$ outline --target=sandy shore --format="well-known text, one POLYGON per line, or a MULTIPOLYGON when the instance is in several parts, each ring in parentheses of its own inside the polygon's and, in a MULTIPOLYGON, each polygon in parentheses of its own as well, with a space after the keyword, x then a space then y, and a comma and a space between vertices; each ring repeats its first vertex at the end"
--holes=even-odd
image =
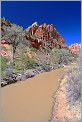
MULTIPOLYGON (((81 103, 80 102, 76 102, 75 105, 73 105, 70 107, 68 102, 66 98, 66 93, 65 86, 67 79, 67 75, 65 75, 63 79, 61 81, 59 88, 54 95, 54 104, 52 114, 52 120, 55 121, 61 121, 59 122, 64 121, 77 121, 81 120, 81 103)), ((73 68, 77 65, 78 66, 77 64, 74 64, 70 66, 67 68, 67 70, 73 68)))
POLYGON ((61 68, 54 71, 46 72, 38 75, 33 78, 31 78, 25 81, 14 84, 4 87, 1 89, 2 93, 2 119, 5 121, 9 120, 12 121, 45 121, 50 120, 52 110, 53 102, 54 104, 54 99, 52 98, 54 93, 58 88, 60 83, 60 81, 58 81, 65 73, 65 68, 61 68))

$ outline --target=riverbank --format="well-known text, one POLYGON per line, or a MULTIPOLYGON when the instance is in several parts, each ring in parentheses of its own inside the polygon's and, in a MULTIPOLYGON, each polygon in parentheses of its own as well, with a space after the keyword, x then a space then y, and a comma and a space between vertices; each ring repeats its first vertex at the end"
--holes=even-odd
POLYGON ((61 82, 59 88, 56 92, 53 97, 54 99, 54 103, 52 111, 52 117, 51 117, 53 121, 77 121, 81 120, 81 90, 80 92, 81 88, 81 80, 79 66, 77 63, 75 63, 70 66, 68 66, 66 75, 61 79, 61 82))

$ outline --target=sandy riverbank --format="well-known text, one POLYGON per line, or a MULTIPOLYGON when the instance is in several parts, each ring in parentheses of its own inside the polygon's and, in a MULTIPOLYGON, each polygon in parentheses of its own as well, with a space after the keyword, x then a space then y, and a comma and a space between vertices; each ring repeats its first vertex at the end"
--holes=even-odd
POLYGON ((23 82, 18 82, 18 83, 7 86, 1 89, 2 93, 2 117, 4 121, 10 120, 11 121, 42 121, 49 120, 51 116, 52 108, 54 100, 52 97, 54 93, 58 88, 60 83, 60 81, 58 81, 65 73, 65 68, 61 68, 54 71, 46 72, 38 75, 23 82))
POLYGON ((61 81, 59 89, 57 91, 54 96, 54 104, 52 114, 52 120, 55 121, 61 121, 59 122, 64 121, 64 122, 67 121, 77 121, 81 120, 81 102, 74 103, 76 104, 74 105, 73 105, 70 107, 66 98, 65 85, 67 77, 66 75, 63 80, 62 78, 62 81, 61 81))

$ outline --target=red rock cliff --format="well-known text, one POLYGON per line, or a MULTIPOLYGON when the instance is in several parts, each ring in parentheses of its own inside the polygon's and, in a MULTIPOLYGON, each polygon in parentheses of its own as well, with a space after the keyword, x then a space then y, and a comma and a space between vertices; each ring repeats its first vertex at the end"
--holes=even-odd
POLYGON ((26 32, 29 33, 37 39, 35 40, 34 38, 34 41, 30 39, 32 41, 32 45, 35 47, 40 48, 45 48, 49 47, 51 49, 55 47, 60 48, 67 48, 67 47, 63 38, 62 37, 56 30, 52 24, 50 25, 46 25, 46 23, 43 24, 39 26, 37 22, 35 22, 35 23, 30 26, 30 27, 26 29, 26 32))
POLYGON ((77 54, 77 56, 80 52, 80 45, 78 43, 74 43, 76 44, 73 44, 68 47, 69 51, 73 54, 77 54))

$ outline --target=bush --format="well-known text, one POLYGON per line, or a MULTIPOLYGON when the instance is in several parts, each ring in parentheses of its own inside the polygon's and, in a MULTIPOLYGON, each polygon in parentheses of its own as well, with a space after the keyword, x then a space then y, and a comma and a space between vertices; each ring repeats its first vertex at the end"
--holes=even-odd
POLYGON ((47 72, 51 70, 51 69, 50 65, 46 65, 42 66, 43 70, 45 70, 47 72))
POLYGON ((8 77, 7 76, 5 70, 3 71, 1 71, 1 79, 8 77))
POLYGON ((74 57, 73 56, 69 51, 70 50, 65 49, 61 49, 53 48, 51 53, 52 55, 52 63, 64 64, 67 65, 67 64, 72 62, 77 59, 74 57))
POLYGON ((69 105, 73 105, 77 102, 81 102, 81 76, 80 71, 78 66, 76 67, 75 67, 72 69, 68 71, 66 83, 65 85, 66 97, 68 101, 69 105))
POLYGON ((63 64, 67 64, 76 60, 76 58, 68 51, 70 50, 64 49, 59 50, 61 51, 60 58, 60 62, 65 63, 63 64))
POLYGON ((30 47, 30 50, 34 52, 37 52, 37 49, 36 48, 30 47))
POLYGON ((51 54, 51 63, 54 64, 58 65, 59 64, 60 56, 61 52, 59 48, 58 50, 56 47, 52 49, 51 54))
POLYGON ((28 69, 30 69, 38 65, 37 64, 35 61, 35 59, 34 55, 31 59, 28 55, 29 54, 33 51, 30 50, 33 49, 26 46, 21 43, 17 46, 15 58, 15 62, 14 71, 19 72, 23 72, 27 70, 28 69))
POLYGON ((21 58, 20 56, 20 58, 15 60, 15 64, 14 69, 16 72, 22 72, 28 70, 26 69, 31 69, 33 67, 37 66, 37 64, 32 57, 32 59, 31 59, 28 57, 24 55, 23 54, 21 58))
POLYGON ((6 69, 8 60, 7 58, 1 56, 1 71, 4 71, 6 69))
POLYGON ((9 66, 5 69, 6 75, 8 77, 13 77, 13 69, 9 66))
POLYGON ((37 54, 36 63, 37 61, 38 65, 44 66, 45 65, 50 65, 51 61, 51 57, 50 53, 42 51, 38 51, 37 54))
POLYGON ((58 68, 62 66, 64 65, 62 64, 66 65, 76 60, 75 56, 74 58, 73 55, 66 49, 57 49, 56 47, 52 49, 51 52, 43 51, 45 50, 41 51, 38 51, 37 54, 37 60, 38 58, 37 62, 38 64, 44 67, 45 66, 46 67, 48 65, 54 68, 58 68))
POLYGON ((6 77, 6 73, 5 69, 6 69, 8 65, 7 66, 8 59, 4 57, 1 56, 1 76, 2 78, 6 77))

